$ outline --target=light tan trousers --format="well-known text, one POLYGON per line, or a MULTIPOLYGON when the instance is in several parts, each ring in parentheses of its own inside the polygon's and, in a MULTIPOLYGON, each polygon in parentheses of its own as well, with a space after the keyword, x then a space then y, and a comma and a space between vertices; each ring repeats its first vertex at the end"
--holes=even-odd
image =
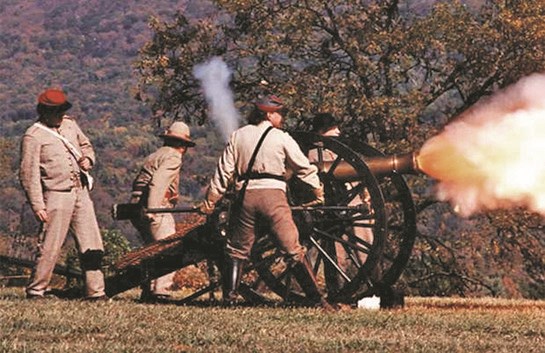
MULTIPOLYGON (((366 221, 359 221, 359 226, 352 227, 353 235, 369 245, 359 244, 361 246, 370 248, 374 240, 374 236, 372 228, 374 222, 365 220, 366 221), (368 224, 370 227, 363 227, 364 224, 368 224)), ((348 269, 350 264, 354 261, 349 255, 341 243, 335 242, 336 253, 339 266, 344 270, 348 269)), ((356 196, 347 206, 358 206, 364 203, 369 204, 369 202, 361 196, 356 196)), ((356 252, 356 256, 359 261, 359 266, 363 265, 367 259, 367 254, 361 251, 356 252)))
MULTIPOLYGON (((163 239, 175 233, 175 220, 172 214, 159 214, 161 213, 153 215, 153 220, 149 221, 141 219, 137 219, 132 222, 135 227, 140 233, 145 243, 148 244, 154 241, 163 239)), ((172 272, 151 281, 149 287, 150 292, 156 295, 166 295, 172 286, 175 272, 172 272)))
MULTIPOLYGON (((48 220, 43 226, 38 245, 37 261, 28 285, 26 291, 29 295, 43 295, 50 283, 55 265, 61 252, 63 244, 69 231, 73 234, 76 241, 76 245, 80 254, 84 253, 88 250, 104 250, 103 244, 92 201, 86 188, 74 188, 68 192, 47 191, 44 195, 48 220)), ((105 294, 104 275, 100 270, 85 271, 86 297, 97 297, 105 294)))

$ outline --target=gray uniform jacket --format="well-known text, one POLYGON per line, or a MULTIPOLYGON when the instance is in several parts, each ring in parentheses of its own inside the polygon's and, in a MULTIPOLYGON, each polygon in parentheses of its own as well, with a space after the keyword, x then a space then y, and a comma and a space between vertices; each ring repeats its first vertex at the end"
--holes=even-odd
MULTIPOLYGON (((44 192, 49 191, 69 191, 74 187, 81 185, 79 177, 80 170, 77 161, 60 139, 36 126, 31 126, 26 131, 22 139, 21 148, 20 181, 32 208, 35 213, 45 209, 44 192)), ((81 130, 77 123, 65 115, 60 127, 55 131, 67 139, 76 147, 83 157, 89 158, 94 166, 95 160, 95 154, 89 139, 81 130)))
MULTIPOLYGON (((175 203, 179 193, 179 188, 180 172, 182 165, 182 154, 173 147, 163 146, 146 158, 142 167, 133 184, 133 189, 136 193, 141 192, 147 196, 147 200, 141 200, 147 203, 146 208, 156 208, 167 207, 175 203)), ((134 196, 139 196, 133 192, 133 202, 136 201, 134 196)))

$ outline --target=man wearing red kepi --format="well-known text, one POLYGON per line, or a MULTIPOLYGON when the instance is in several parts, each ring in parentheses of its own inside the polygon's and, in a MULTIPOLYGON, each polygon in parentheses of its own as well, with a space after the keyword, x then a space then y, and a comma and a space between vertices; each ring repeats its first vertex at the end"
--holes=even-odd
POLYGON ((227 240, 225 266, 223 276, 223 299, 226 305, 232 305, 235 301, 244 263, 248 260, 255 237, 256 223, 258 219, 267 222, 296 278, 310 301, 329 310, 332 308, 319 291, 313 271, 306 255, 306 248, 300 244, 298 230, 294 222, 286 194, 286 184, 285 177, 287 168, 293 170, 294 176, 310 186, 315 191, 315 206, 324 202, 323 188, 318 177, 316 166, 312 165, 291 136, 280 129, 286 112, 282 101, 277 96, 269 96, 255 103, 254 108, 249 117, 249 124, 233 132, 220 160, 209 186, 206 198, 200 208, 201 212, 211 214, 226 190, 230 180, 236 176, 237 201, 231 215, 232 220, 227 240))
POLYGON ((49 88, 39 95, 37 105, 38 121, 28 128, 23 137, 21 145, 20 181, 34 214, 41 224, 37 261, 26 290, 27 298, 32 299, 44 298, 44 294, 48 288, 56 262, 60 254, 62 246, 70 230, 74 235, 80 258, 81 266, 84 273, 86 289, 85 296, 87 300, 106 300, 104 284, 104 276, 101 270, 101 265, 104 252, 103 244, 92 201, 88 192, 93 182, 88 173, 95 163, 95 153, 90 141, 73 119, 64 114, 73 105, 67 101, 65 93, 61 89, 49 88))

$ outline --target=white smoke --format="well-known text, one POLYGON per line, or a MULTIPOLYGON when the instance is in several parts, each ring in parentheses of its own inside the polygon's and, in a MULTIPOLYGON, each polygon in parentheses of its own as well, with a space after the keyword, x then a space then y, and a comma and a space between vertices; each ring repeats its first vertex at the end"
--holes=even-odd
MULTIPOLYGON (((437 156, 447 145, 451 152, 450 168, 442 168, 434 177, 438 177, 438 199, 451 202, 462 215, 466 216, 482 210, 522 206, 545 215, 545 74, 534 74, 499 92, 477 104, 445 128, 444 132, 435 138, 430 139, 422 148, 422 153, 431 155, 434 148, 437 156)), ((430 164, 431 170, 441 162, 437 158, 436 163, 430 164)))
POLYGON ((229 86, 231 72, 221 57, 213 57, 213 58, 201 64, 194 66, 193 74, 201 83, 206 101, 208 105, 211 118, 219 129, 225 141, 227 141, 232 132, 238 128, 240 119, 240 115, 234 104, 233 94, 229 86))

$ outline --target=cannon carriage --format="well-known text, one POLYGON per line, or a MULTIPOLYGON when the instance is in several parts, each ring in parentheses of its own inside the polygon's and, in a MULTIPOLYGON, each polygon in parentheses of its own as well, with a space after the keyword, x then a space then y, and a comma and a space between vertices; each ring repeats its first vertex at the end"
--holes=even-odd
MULTIPOLYGON (((381 289, 393 286, 401 275, 410 256, 416 233, 415 209, 409 189, 402 174, 419 172, 413 154, 398 156, 386 156, 369 145, 297 131, 291 134, 305 153, 312 153, 324 187, 326 203, 320 206, 310 207, 299 206, 307 200, 305 190, 294 177, 288 181, 288 194, 294 218, 300 234, 300 240, 308 249, 307 253, 320 286, 330 302, 353 303, 364 297, 376 294, 381 289)), ((223 247, 228 225, 230 198, 226 195, 207 219, 203 216, 192 216, 194 222, 176 234, 128 253, 116 265, 116 273, 106 279, 107 294, 111 296, 137 286, 146 281, 185 267, 197 264, 206 271, 207 283, 176 303, 183 304, 204 298, 215 300, 215 291, 219 286, 223 263, 223 247)), ((251 260, 239 291, 246 301, 257 304, 279 300, 292 304, 305 304, 307 300, 280 251, 267 231, 267 225, 263 224, 257 232, 251 260)))

